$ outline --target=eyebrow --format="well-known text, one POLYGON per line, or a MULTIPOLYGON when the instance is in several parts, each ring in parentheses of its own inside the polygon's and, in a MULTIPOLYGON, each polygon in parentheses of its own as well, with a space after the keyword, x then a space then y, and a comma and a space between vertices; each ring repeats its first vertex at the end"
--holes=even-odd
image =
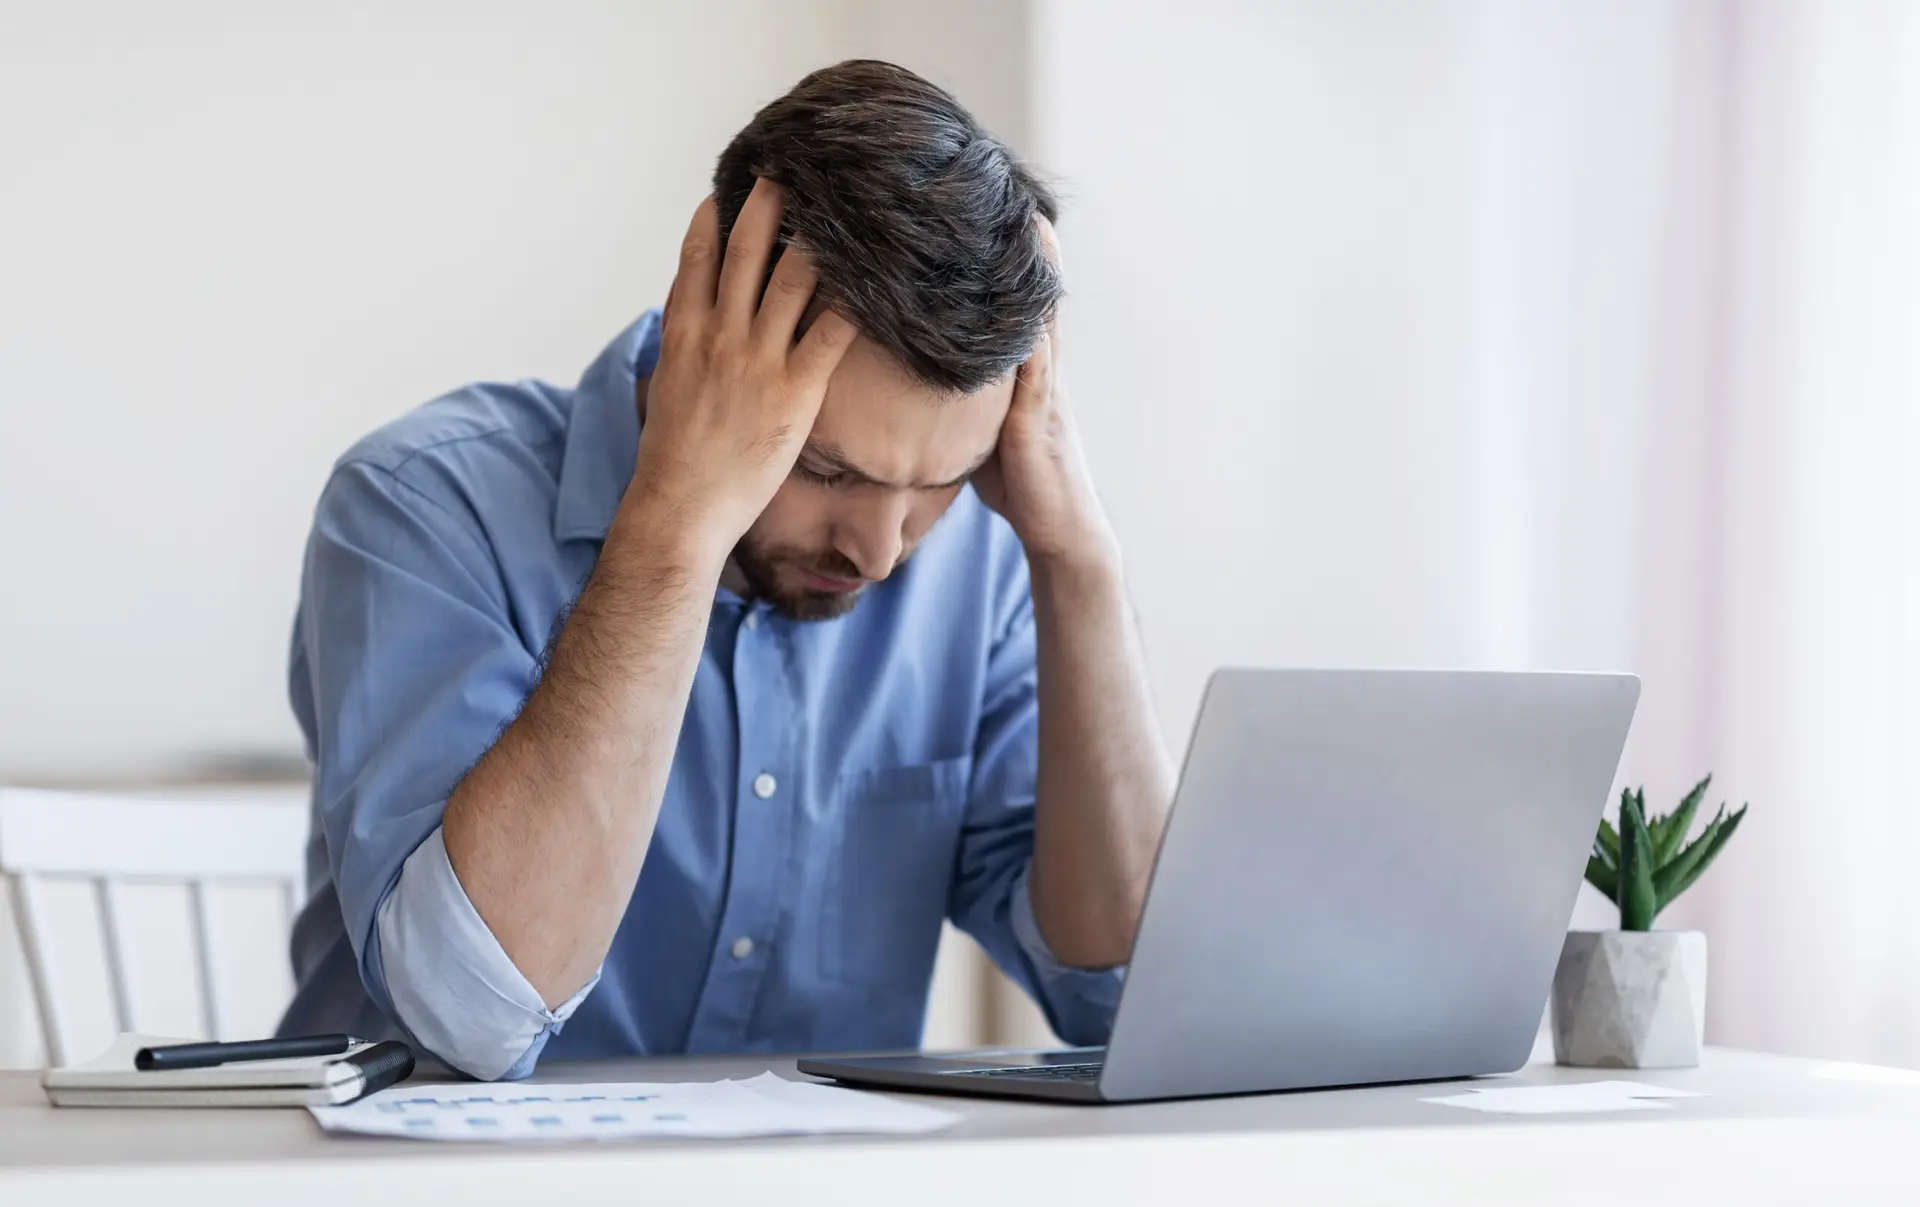
POLYGON ((843 448, 832 441, 810 439, 803 448, 801 456, 815 463, 819 470, 828 475, 843 475, 858 483, 894 489, 935 490, 950 489, 964 484, 993 454, 991 448, 977 457, 959 476, 945 482, 897 484, 875 476, 854 464, 843 448))

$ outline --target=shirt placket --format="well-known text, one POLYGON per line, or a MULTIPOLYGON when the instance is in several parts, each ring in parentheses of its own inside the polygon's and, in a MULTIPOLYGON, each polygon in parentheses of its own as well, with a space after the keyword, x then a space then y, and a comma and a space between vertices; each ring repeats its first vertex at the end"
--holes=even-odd
POLYGON ((736 634, 732 672, 739 738, 732 803, 734 818, 726 896, 688 1046, 690 1051, 735 1051, 751 1045, 750 1027, 754 1006, 777 953, 775 947, 794 817, 793 796, 801 781, 794 757, 781 639, 763 604, 750 604, 736 634))

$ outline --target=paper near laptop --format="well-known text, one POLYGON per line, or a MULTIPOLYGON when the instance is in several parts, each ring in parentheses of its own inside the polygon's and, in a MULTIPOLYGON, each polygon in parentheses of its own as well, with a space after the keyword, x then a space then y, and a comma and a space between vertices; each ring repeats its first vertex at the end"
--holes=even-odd
POLYGON ((1660 1099, 1697 1098, 1702 1094, 1629 1081, 1611 1080, 1551 1085, 1501 1087, 1471 1090, 1463 1094, 1422 1099, 1423 1102, 1491 1113, 1514 1114, 1551 1114, 1662 1110, 1673 1109, 1660 1099))
POLYGON ((650 1137, 715 1139, 827 1133, 922 1134, 953 1126, 960 1116, 933 1108, 819 1084, 790 1082, 768 1073, 750 1080, 703 1083, 502 1084, 400 1085, 344 1106, 310 1108, 325 1130, 432 1140, 492 1141, 617 1140, 650 1137))

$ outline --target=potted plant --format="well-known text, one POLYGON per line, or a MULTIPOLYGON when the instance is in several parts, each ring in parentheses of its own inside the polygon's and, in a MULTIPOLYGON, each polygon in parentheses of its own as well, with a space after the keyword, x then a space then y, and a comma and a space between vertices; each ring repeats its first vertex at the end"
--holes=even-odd
POLYGON ((1620 930, 1568 933, 1555 975, 1550 1005, 1556 1062, 1583 1067, 1664 1068, 1697 1066, 1703 1036, 1708 946, 1703 933, 1653 930, 1655 918, 1698 879, 1731 838, 1746 813, 1746 806, 1729 815, 1724 804, 1699 835, 1688 841, 1688 833, 1711 780, 1710 775, 1693 788, 1669 816, 1648 817, 1642 790, 1622 790, 1619 830, 1603 817, 1586 870, 1586 880, 1618 905, 1620 930))

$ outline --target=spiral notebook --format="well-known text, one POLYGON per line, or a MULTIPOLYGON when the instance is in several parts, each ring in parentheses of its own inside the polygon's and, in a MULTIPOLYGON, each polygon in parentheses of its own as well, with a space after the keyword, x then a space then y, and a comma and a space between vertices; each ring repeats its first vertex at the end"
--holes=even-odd
POLYGON ((412 1051, 398 1042, 361 1043, 340 1055, 241 1062, 205 1068, 165 1071, 138 1071, 134 1065, 135 1053, 142 1048, 189 1041, 123 1032, 104 1053, 89 1062, 46 1071, 40 1082, 51 1104, 60 1107, 304 1107, 346 1104, 406 1078, 415 1067, 412 1051))

